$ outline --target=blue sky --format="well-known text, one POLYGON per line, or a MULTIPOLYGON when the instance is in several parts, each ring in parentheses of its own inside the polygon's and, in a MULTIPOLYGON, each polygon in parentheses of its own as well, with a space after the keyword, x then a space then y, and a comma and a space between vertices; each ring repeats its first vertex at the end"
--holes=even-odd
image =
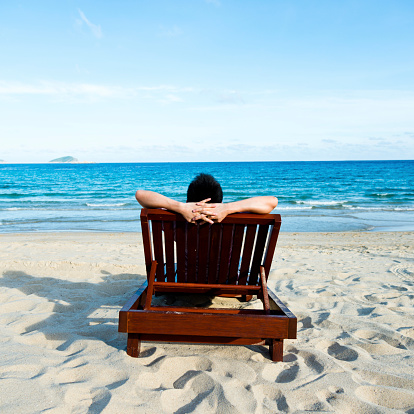
POLYGON ((414 159, 414 2, 410 0, 341 1, 323 0, 229 1, 225 0, 149 1, 39 1, 0 2, 0 159, 10 162, 44 162, 57 157, 71 155, 82 161, 111 162, 182 161, 252 161, 386 159, 414 159))

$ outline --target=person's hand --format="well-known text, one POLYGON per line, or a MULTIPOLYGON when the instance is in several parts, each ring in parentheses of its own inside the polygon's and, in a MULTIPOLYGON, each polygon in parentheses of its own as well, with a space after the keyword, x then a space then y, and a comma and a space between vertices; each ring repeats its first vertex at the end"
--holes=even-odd
POLYGON ((196 207, 196 203, 182 203, 180 207, 180 214, 184 217, 186 221, 190 223, 194 223, 194 218, 196 215, 193 211, 196 207))
POLYGON ((209 212, 216 206, 213 204, 208 204, 208 203, 211 199, 212 198, 208 198, 199 202, 195 203, 195 207, 192 211, 194 215, 193 220, 194 222, 199 221, 203 221, 199 224, 203 224, 207 223, 212 224, 214 223, 209 216, 209 212), (203 208, 205 212, 203 213, 200 212, 200 208, 203 208))
POLYGON ((200 213, 197 211, 200 206, 205 206, 210 199, 211 198, 209 198, 196 203, 182 203, 180 209, 180 214, 190 223, 194 223, 199 220, 213 224, 213 222, 206 214, 200 213))
POLYGON ((229 211, 226 205, 221 203, 215 204, 209 204, 202 202, 197 203, 198 208, 192 210, 200 216, 196 216, 196 220, 200 218, 212 224, 216 222, 220 223, 229 213, 229 211))

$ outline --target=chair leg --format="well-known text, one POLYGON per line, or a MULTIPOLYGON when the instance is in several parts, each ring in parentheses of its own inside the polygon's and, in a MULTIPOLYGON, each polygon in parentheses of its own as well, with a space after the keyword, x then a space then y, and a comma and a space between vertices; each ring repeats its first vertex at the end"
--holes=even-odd
POLYGON ((271 339, 270 342, 269 350, 272 361, 283 361, 283 339, 271 339))
POLYGON ((127 346, 127 354, 132 357, 138 357, 140 352, 141 342, 139 334, 135 333, 128 333, 127 346))
POLYGON ((245 302, 249 302, 251 299, 252 301, 253 295, 242 295, 242 301, 245 302))

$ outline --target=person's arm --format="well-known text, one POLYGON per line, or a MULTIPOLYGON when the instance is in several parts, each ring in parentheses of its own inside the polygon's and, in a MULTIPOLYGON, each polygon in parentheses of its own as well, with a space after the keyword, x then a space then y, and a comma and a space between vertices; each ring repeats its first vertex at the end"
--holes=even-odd
MULTIPOLYGON (((234 213, 247 212, 261 214, 266 214, 271 212, 278 205, 278 198, 271 196, 259 196, 238 201, 226 203, 218 204, 196 203, 199 207, 194 210, 200 215, 204 215, 220 223, 227 215, 234 213)), ((196 215, 193 220, 201 218, 196 215)))
MULTIPOLYGON (((146 208, 162 208, 176 212, 180 214, 189 222, 194 222, 197 220, 201 219, 212 223, 212 221, 204 216, 205 215, 198 213, 192 211, 197 207, 196 203, 184 203, 174 200, 156 192, 143 190, 137 190, 135 196, 137 200, 140 205, 146 208), (194 219, 196 215, 199 218, 194 219)), ((211 199, 201 200, 201 203, 205 203, 211 199)))

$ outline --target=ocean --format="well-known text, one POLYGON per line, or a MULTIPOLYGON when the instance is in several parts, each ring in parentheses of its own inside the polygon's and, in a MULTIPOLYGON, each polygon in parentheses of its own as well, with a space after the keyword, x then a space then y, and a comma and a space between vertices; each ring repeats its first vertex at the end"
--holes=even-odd
POLYGON ((222 184, 225 202, 261 195, 274 195, 280 200, 275 212, 282 214, 282 231, 292 232, 383 231, 414 231, 414 161, 329 161, 323 162, 241 162, 199 163, 116 163, 92 164, 0 164, 0 233, 44 232, 61 231, 140 232, 140 207, 134 197, 136 189, 152 190, 181 201, 185 201, 188 183, 200 172, 212 174, 222 184))

